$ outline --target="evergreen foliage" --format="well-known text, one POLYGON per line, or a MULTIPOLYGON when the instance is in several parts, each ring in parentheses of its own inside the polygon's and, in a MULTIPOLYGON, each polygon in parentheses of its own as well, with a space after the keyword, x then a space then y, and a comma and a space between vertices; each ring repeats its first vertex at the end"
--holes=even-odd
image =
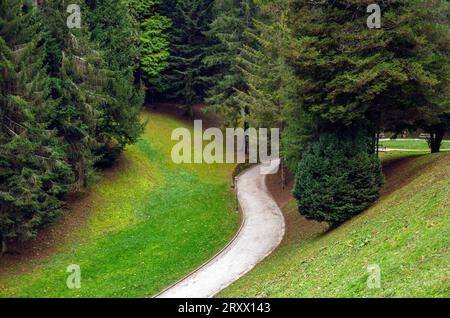
POLYGON ((95 166, 111 162, 117 157, 124 146, 135 141, 143 128, 138 117, 143 101, 142 86, 138 75, 139 30, 123 1, 85 1, 73 1, 82 7, 82 29, 68 29, 66 23, 66 6, 61 1, 46 1, 36 9, 30 1, 0 0, 0 124, 0 235, 3 253, 9 239, 28 239, 34 236, 40 228, 53 220, 61 211, 67 192, 81 190, 95 178, 95 166))
POLYGON ((221 114, 225 124, 236 126, 241 118, 242 113, 241 104, 238 98, 238 91, 246 92, 247 87, 243 72, 239 69, 239 60, 241 57, 241 51, 244 45, 251 45, 253 38, 248 34, 254 30, 254 22, 253 20, 257 10, 253 0, 219 0, 214 3, 213 13, 214 19, 210 25, 209 30, 205 33, 211 41, 213 45, 207 49, 207 54, 202 61, 211 69, 212 73, 208 80, 210 87, 207 93, 206 103, 208 104, 208 109, 217 113, 221 114))
POLYGON ((225 125, 261 128, 281 128, 281 158, 291 170, 297 170, 295 195, 299 202, 300 212, 312 218, 335 225, 360 212, 375 199, 382 183, 379 164, 374 154, 377 133, 384 130, 395 132, 420 129, 430 134, 429 143, 432 152, 438 152, 443 138, 450 128, 450 53, 449 2, 442 0, 391 0, 380 3, 382 14, 381 29, 370 29, 366 26, 368 1, 350 0, 320 1, 294 0, 72 0, 82 8, 82 29, 69 29, 66 25, 67 14, 65 1, 39 1, 39 8, 34 8, 31 0, 0 0, 0 240, 28 239, 60 213, 67 192, 81 190, 95 179, 96 169, 114 162, 126 145, 136 142, 143 127, 138 118, 144 101, 144 84, 149 96, 181 103, 187 114, 192 114, 192 106, 206 101, 209 110, 219 113, 225 125))
MULTIPOLYGON (((285 57, 294 71, 302 107, 318 125, 314 134, 320 135, 319 141, 313 143, 303 155, 297 169, 295 195, 298 201, 300 213, 320 221, 337 224, 362 211, 376 198, 381 184, 379 165, 373 155, 375 131, 366 135, 372 146, 365 150, 360 144, 365 142, 350 139, 337 133, 348 127, 356 133, 355 123, 364 122, 366 126, 394 131, 419 127, 419 122, 427 122, 431 119, 441 118, 442 111, 448 108, 448 95, 443 88, 448 86, 448 41, 445 45, 438 40, 437 34, 448 40, 448 25, 444 27, 445 23, 440 10, 448 6, 442 1, 433 1, 432 5, 425 1, 412 1, 394 0, 381 4, 383 15, 381 29, 369 29, 366 24, 367 15, 367 3, 353 0, 344 0, 317 3, 300 0, 292 2, 292 35, 285 57), (330 127, 334 127, 335 133, 325 133, 330 127)), ((443 138, 442 129, 439 134, 432 135, 434 139, 443 138)))
POLYGON ((278 127, 281 132, 281 154, 289 166, 297 165, 299 147, 304 146, 309 137, 309 132, 304 129, 310 126, 304 119, 308 116, 302 108, 301 96, 297 92, 298 83, 292 70, 285 59, 284 52, 286 46, 290 40, 290 30, 288 24, 288 11, 285 3, 280 2, 268 6, 260 7, 260 18, 254 20, 254 29, 246 32, 253 41, 240 47, 240 54, 238 58, 238 67, 245 79, 246 89, 242 90, 235 88, 239 107, 245 110, 250 125, 259 128, 278 127), (267 18, 269 11, 272 19, 267 18))
POLYGON ((208 88, 207 78, 210 74, 209 67, 203 63, 206 54, 206 50, 211 44, 210 39, 205 35, 212 18, 212 13, 213 0, 178 0, 165 2, 162 12, 167 12, 167 16, 172 19, 172 26, 170 29, 170 38, 171 36, 169 65, 167 69, 163 74, 161 80, 163 85, 160 89, 166 98, 178 101, 184 104, 184 108, 187 114, 192 114, 192 106, 197 103, 202 102, 208 88))
POLYGON ((169 35, 167 30, 171 25, 170 19, 160 14, 158 7, 161 1, 134 0, 130 0, 129 5, 133 13, 134 17, 140 25, 140 46, 141 52, 140 65, 142 74, 148 89, 152 92, 160 85, 160 74, 168 67, 168 60, 170 55, 169 50, 169 35))
POLYGON ((0 173, 0 239, 2 243, 2 253, 7 252, 6 242, 11 239, 27 239, 33 237, 40 228, 53 220, 61 210, 65 194, 69 191, 73 178, 62 140, 57 136, 56 131, 40 115, 46 108, 45 97, 47 93, 47 79, 44 70, 44 49, 41 35, 33 23, 34 13, 15 0, 0 0, 0 7, 0 173))
POLYGON ((317 4, 307 1, 300 0, 294 2, 292 10, 293 45, 288 52, 288 58, 301 84, 300 95, 305 96, 304 107, 321 121, 347 125, 362 118, 367 119, 384 129, 399 130, 416 125, 417 121, 430 111, 436 113, 437 109, 445 104, 448 110, 448 95, 445 91, 448 86, 448 58, 449 28, 445 18, 449 7, 445 1, 393 0, 380 4, 383 13, 381 29, 369 29, 366 24, 367 15, 367 3, 353 0, 342 0, 317 4))
POLYGON ((50 127, 58 131, 58 135, 64 139, 68 161, 72 168, 75 176, 75 181, 72 188, 78 191, 92 182, 95 175, 94 166, 97 156, 94 152, 95 148, 99 146, 97 124, 101 117, 100 104, 108 97, 102 94, 102 86, 97 83, 97 75, 101 72, 96 68, 100 65, 89 65, 90 60, 100 64, 98 53, 94 51, 84 28, 69 30, 66 25, 65 12, 65 6, 58 2, 48 2, 38 12, 45 32, 46 60, 54 63, 49 65, 48 92, 47 105, 40 114, 41 118, 48 123, 50 127))
MULTIPOLYGON (((134 19, 129 13, 129 9, 125 1, 107 0, 97 0, 94 9, 88 11, 88 21, 92 40, 99 44, 100 48, 106 55, 105 62, 110 75, 106 77, 105 93, 110 96, 99 105, 102 115, 97 127, 102 143, 99 153, 107 151, 108 157, 114 158, 114 153, 118 153, 117 148, 121 149, 126 145, 134 142, 142 131, 142 127, 139 123, 139 116, 143 102, 143 91, 138 70, 140 61, 139 36, 138 27, 134 19)), ((101 162, 107 163, 108 159, 101 162)))
POLYGON ((354 130, 337 133, 322 133, 320 138, 309 146, 298 165, 295 185, 293 193, 298 202, 299 212, 308 218, 327 223, 334 226, 365 210, 370 204, 378 198, 379 192, 384 180, 379 159, 371 151, 373 144, 371 139, 364 130, 356 133, 354 130))

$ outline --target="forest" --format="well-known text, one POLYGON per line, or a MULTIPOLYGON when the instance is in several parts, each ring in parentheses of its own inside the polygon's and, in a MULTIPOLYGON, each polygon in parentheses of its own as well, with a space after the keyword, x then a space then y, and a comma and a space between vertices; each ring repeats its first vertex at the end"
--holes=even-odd
POLYGON ((85 189, 99 180, 99 171, 114 164, 126 148, 138 140, 146 125, 140 115, 145 106, 158 109, 169 102, 178 104, 187 118, 192 117, 194 106, 202 104, 204 112, 217 114, 223 127, 279 128, 281 132, 281 150, 282 170, 295 175, 294 196, 301 214, 334 227, 363 211, 377 199, 384 182, 378 151, 380 134, 389 133, 395 137, 405 132, 426 134, 430 152, 437 153, 450 130, 450 28, 450 2, 443 0, 387 0, 379 3, 382 13, 381 28, 369 28, 367 6, 374 1, 358 0, 91 0, 70 0, 80 7, 81 27, 68 28, 67 1, 0 0, 0 224, 1 254, 8 253, 8 242, 33 239, 39 231, 53 223, 64 210, 67 196, 85 189))

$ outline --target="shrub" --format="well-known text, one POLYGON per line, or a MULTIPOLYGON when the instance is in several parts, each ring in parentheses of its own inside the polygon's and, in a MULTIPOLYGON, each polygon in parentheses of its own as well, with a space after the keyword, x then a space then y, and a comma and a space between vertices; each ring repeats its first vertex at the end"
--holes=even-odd
POLYGON ((374 153, 370 140, 364 132, 356 135, 327 133, 320 136, 318 141, 311 143, 298 165, 293 196, 297 199, 300 213, 308 218, 323 222, 324 221, 334 226, 365 210, 378 196, 384 181, 380 161, 374 153))

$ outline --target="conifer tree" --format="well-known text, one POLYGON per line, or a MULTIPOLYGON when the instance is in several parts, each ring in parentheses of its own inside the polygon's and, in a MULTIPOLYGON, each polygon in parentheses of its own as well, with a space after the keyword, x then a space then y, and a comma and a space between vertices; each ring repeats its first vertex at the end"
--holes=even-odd
POLYGON ((39 13, 45 33, 46 56, 45 60, 48 64, 50 78, 48 88, 49 92, 48 101, 48 107, 42 112, 41 117, 49 123, 50 127, 56 129, 67 145, 66 150, 68 160, 74 172, 75 178, 73 189, 80 190, 92 181, 95 176, 94 164, 98 157, 94 152, 96 148, 100 147, 103 131, 98 128, 102 117, 101 105, 108 99, 107 95, 103 95, 103 83, 98 83, 98 76, 101 71, 101 59, 89 43, 85 28, 68 30, 66 23, 65 6, 59 2, 47 2, 40 8, 39 13), (90 65, 90 61, 96 66, 90 65))
MULTIPOLYGON (((286 158, 289 166, 293 167, 298 159, 298 148, 306 142, 298 132, 303 132, 298 123, 304 124, 302 118, 301 101, 297 93, 297 83, 291 68, 285 60, 284 50, 289 47, 291 41, 288 20, 288 2, 282 1, 258 6, 258 19, 253 19, 253 29, 249 29, 245 32, 247 37, 252 40, 242 46, 237 61, 237 67, 243 75, 245 83, 245 89, 234 88, 236 92, 236 101, 239 108, 245 110, 250 125, 259 128, 279 128, 281 133, 281 142, 280 149, 282 157, 282 173, 285 160, 286 158)), ((283 184, 284 184, 284 174, 282 174, 283 184)))
POLYGON ((72 180, 72 173, 64 151, 64 146, 56 131, 49 126, 47 122, 42 120, 41 114, 47 105, 45 103, 47 79, 44 64, 44 50, 42 36, 38 31, 39 24, 36 23, 34 12, 17 0, 0 0, 0 164, 0 230, 1 254, 7 252, 7 241, 13 239, 27 239, 33 237, 39 228, 53 220, 60 212, 65 194, 69 191, 72 180))
POLYGON ((412 27, 422 42, 415 46, 416 56, 418 61, 423 67, 425 72, 433 75, 436 80, 435 85, 423 87, 424 101, 424 107, 411 108, 407 117, 405 114, 397 114, 390 119, 391 126, 398 131, 404 128, 411 130, 415 130, 419 127, 429 134, 428 143, 432 153, 439 152, 444 137, 446 133, 450 132, 450 29, 448 25, 448 20, 450 16, 450 3, 445 1, 433 0, 418 3, 415 7, 414 14, 414 18, 411 22, 412 27), (410 121, 414 118, 414 122, 410 121))
POLYGON ((161 1, 157 0, 148 1, 146 0, 130 0, 129 5, 135 18, 139 24, 140 28, 140 69, 147 89, 150 93, 150 97, 153 97, 155 91, 160 83, 160 74, 168 67, 168 60, 170 55, 169 50, 169 36, 168 29, 171 24, 170 19, 160 14, 158 8, 161 1))
POLYGON ((139 40, 139 26, 129 11, 127 3, 123 0, 96 0, 94 4, 91 3, 91 10, 87 10, 87 21, 92 40, 99 44, 99 49, 105 53, 106 68, 111 72, 106 81, 105 94, 109 95, 109 99, 101 104, 102 115, 98 125, 99 136, 103 138, 102 145, 98 154, 103 156, 103 163, 113 160, 125 145, 135 142, 142 131, 142 126, 139 120, 139 116, 143 103, 143 90, 139 68, 140 59, 139 40))
POLYGON ((205 50, 211 45, 210 41, 205 34, 211 21, 212 0, 178 0, 176 1, 170 1, 164 4, 165 8, 164 12, 169 12, 168 16, 172 19, 170 53, 169 65, 166 72, 163 73, 162 80, 163 87, 161 89, 166 97, 183 103, 185 112, 192 115, 192 106, 197 103, 202 101, 206 94, 208 87, 206 77, 209 76, 209 68, 202 62, 206 54, 205 50), (170 7, 174 3, 174 7, 170 7))
POLYGON ((430 1, 416 0, 393 0, 380 3, 382 16, 380 29, 370 29, 367 25, 367 3, 354 0, 343 0, 315 3, 310 1, 298 0, 293 3, 292 29, 295 40, 286 58, 295 70, 298 81, 303 83, 299 88, 299 95, 305 96, 304 107, 326 126, 329 123, 348 125, 360 120, 366 120, 377 126, 392 130, 398 130, 414 126, 420 116, 444 101, 443 87, 448 87, 448 23, 445 18, 448 7, 447 1, 437 0, 430 1), (438 30, 440 37, 430 36, 430 30, 438 30), (440 101, 431 96, 439 96, 440 101))
POLYGON ((247 34, 254 29, 254 20, 257 10, 253 0, 219 0, 214 3, 213 15, 214 13, 214 20, 210 25, 210 29, 205 33, 211 40, 214 44, 208 50, 203 62, 212 70, 212 75, 207 79, 211 87, 208 91, 206 102, 211 110, 220 114, 227 125, 237 125, 242 116, 237 91, 246 91, 247 87, 245 81, 244 76, 240 69, 238 60, 244 45, 251 45, 253 39, 247 34))

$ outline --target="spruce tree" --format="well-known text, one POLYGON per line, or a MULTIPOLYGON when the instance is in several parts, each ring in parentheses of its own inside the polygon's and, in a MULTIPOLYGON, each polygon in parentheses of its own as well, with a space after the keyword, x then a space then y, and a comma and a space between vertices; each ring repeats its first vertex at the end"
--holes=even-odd
POLYGON ((331 132, 321 134, 318 140, 311 143, 304 153, 298 165, 293 195, 297 199, 299 212, 308 218, 321 222, 326 222, 331 226, 335 226, 363 211, 378 198, 379 192, 384 181, 380 160, 373 153, 373 144, 369 134, 360 127, 353 127, 349 129, 338 129, 331 132))
POLYGON ((96 0, 95 5, 91 5, 91 10, 86 10, 87 22, 92 40, 99 44, 99 49, 105 53, 105 66, 109 72, 104 92, 109 98, 100 104, 102 115, 98 124, 98 135, 101 139, 102 146, 97 152, 102 157, 102 163, 106 164, 115 158, 124 146, 135 142, 142 131, 142 126, 139 120, 139 116, 143 105, 143 90, 139 68, 140 59, 139 38, 139 26, 129 11, 127 4, 124 0, 96 0))
POLYGON ((44 65, 44 51, 42 35, 38 30, 40 26, 35 19, 35 15, 30 6, 25 6, 18 0, 0 0, 0 146, 0 237, 2 254, 7 251, 7 241, 13 239, 28 239, 34 236, 38 229, 52 221, 60 213, 65 194, 69 191, 72 181, 72 173, 67 161, 62 140, 47 122, 42 120, 41 114, 47 105, 45 100, 48 81, 44 65))
POLYGON ((226 125, 237 125, 242 116, 241 106, 238 99, 238 91, 246 91, 247 87, 243 73, 240 69, 238 60, 244 45, 250 45, 254 40, 247 34, 254 29, 254 20, 257 9, 253 0, 219 0, 215 1, 213 11, 214 19, 210 25, 210 29, 205 33, 211 40, 214 44, 206 52, 208 53, 202 61, 211 69, 212 75, 207 79, 211 87, 208 91, 206 101, 209 110, 220 113, 226 125))
POLYGON ((303 84, 299 87, 299 94, 304 97, 304 107, 326 126, 329 122, 348 125, 363 118, 384 129, 398 130, 413 126, 420 115, 439 103, 433 96, 440 96, 442 103, 444 90, 440 87, 448 87, 448 73, 439 71, 448 68, 448 27, 442 13, 448 10, 448 4, 441 0, 426 1, 420 0, 396 0, 380 3, 382 16, 380 29, 370 29, 367 25, 367 3, 354 0, 343 0, 315 3, 304 0, 298 0, 293 3, 292 29, 295 41, 287 55, 287 59, 295 70, 298 81, 303 84), (440 28, 440 39, 429 34, 426 30, 440 28))
POLYGON ((169 56, 169 36, 168 29, 171 24, 170 19, 160 14, 158 8, 160 1, 134 0, 130 0, 129 5, 135 18, 139 24, 140 28, 140 70, 150 97, 152 98, 161 80, 160 74, 167 68, 169 56))
POLYGON ((258 6, 258 17, 253 20, 253 28, 244 32, 251 41, 241 47, 237 60, 237 67, 243 75, 245 83, 245 89, 234 88, 236 95, 236 102, 240 109, 245 110, 246 118, 251 126, 259 128, 280 128, 281 142, 280 148, 282 159, 282 183, 285 184, 284 165, 285 161, 291 168, 295 166, 299 157, 299 147, 305 144, 304 131, 297 123, 306 124, 302 119, 304 115, 301 106, 301 101, 297 93, 297 83, 291 68, 286 61, 284 51, 290 47, 290 38, 288 2, 282 1, 258 6))
POLYGON ((39 14, 45 34, 46 55, 45 60, 48 64, 50 78, 48 88, 49 93, 47 106, 40 115, 42 119, 47 121, 51 128, 57 129, 58 135, 62 137, 67 145, 66 149, 67 157, 75 175, 74 190, 80 190, 91 182, 95 176, 94 165, 99 156, 95 153, 95 149, 101 146, 102 132, 98 128, 98 123, 103 117, 101 106, 108 100, 108 96, 103 94, 102 70, 100 66, 102 62, 98 52, 94 50, 92 45, 89 41, 85 28, 68 30, 66 23, 65 5, 59 2, 47 2, 39 9, 39 14))
POLYGON ((209 69, 203 62, 206 53, 205 51, 211 44, 204 32, 208 30, 208 27, 211 22, 212 0, 176 0, 173 8, 170 1, 164 4, 166 8, 164 11, 169 12, 168 16, 172 19, 170 53, 169 65, 162 77, 162 85, 161 89, 165 97, 183 103, 185 112, 192 115, 192 106, 197 103, 201 102, 205 96, 208 85, 206 78, 209 74, 209 69))

